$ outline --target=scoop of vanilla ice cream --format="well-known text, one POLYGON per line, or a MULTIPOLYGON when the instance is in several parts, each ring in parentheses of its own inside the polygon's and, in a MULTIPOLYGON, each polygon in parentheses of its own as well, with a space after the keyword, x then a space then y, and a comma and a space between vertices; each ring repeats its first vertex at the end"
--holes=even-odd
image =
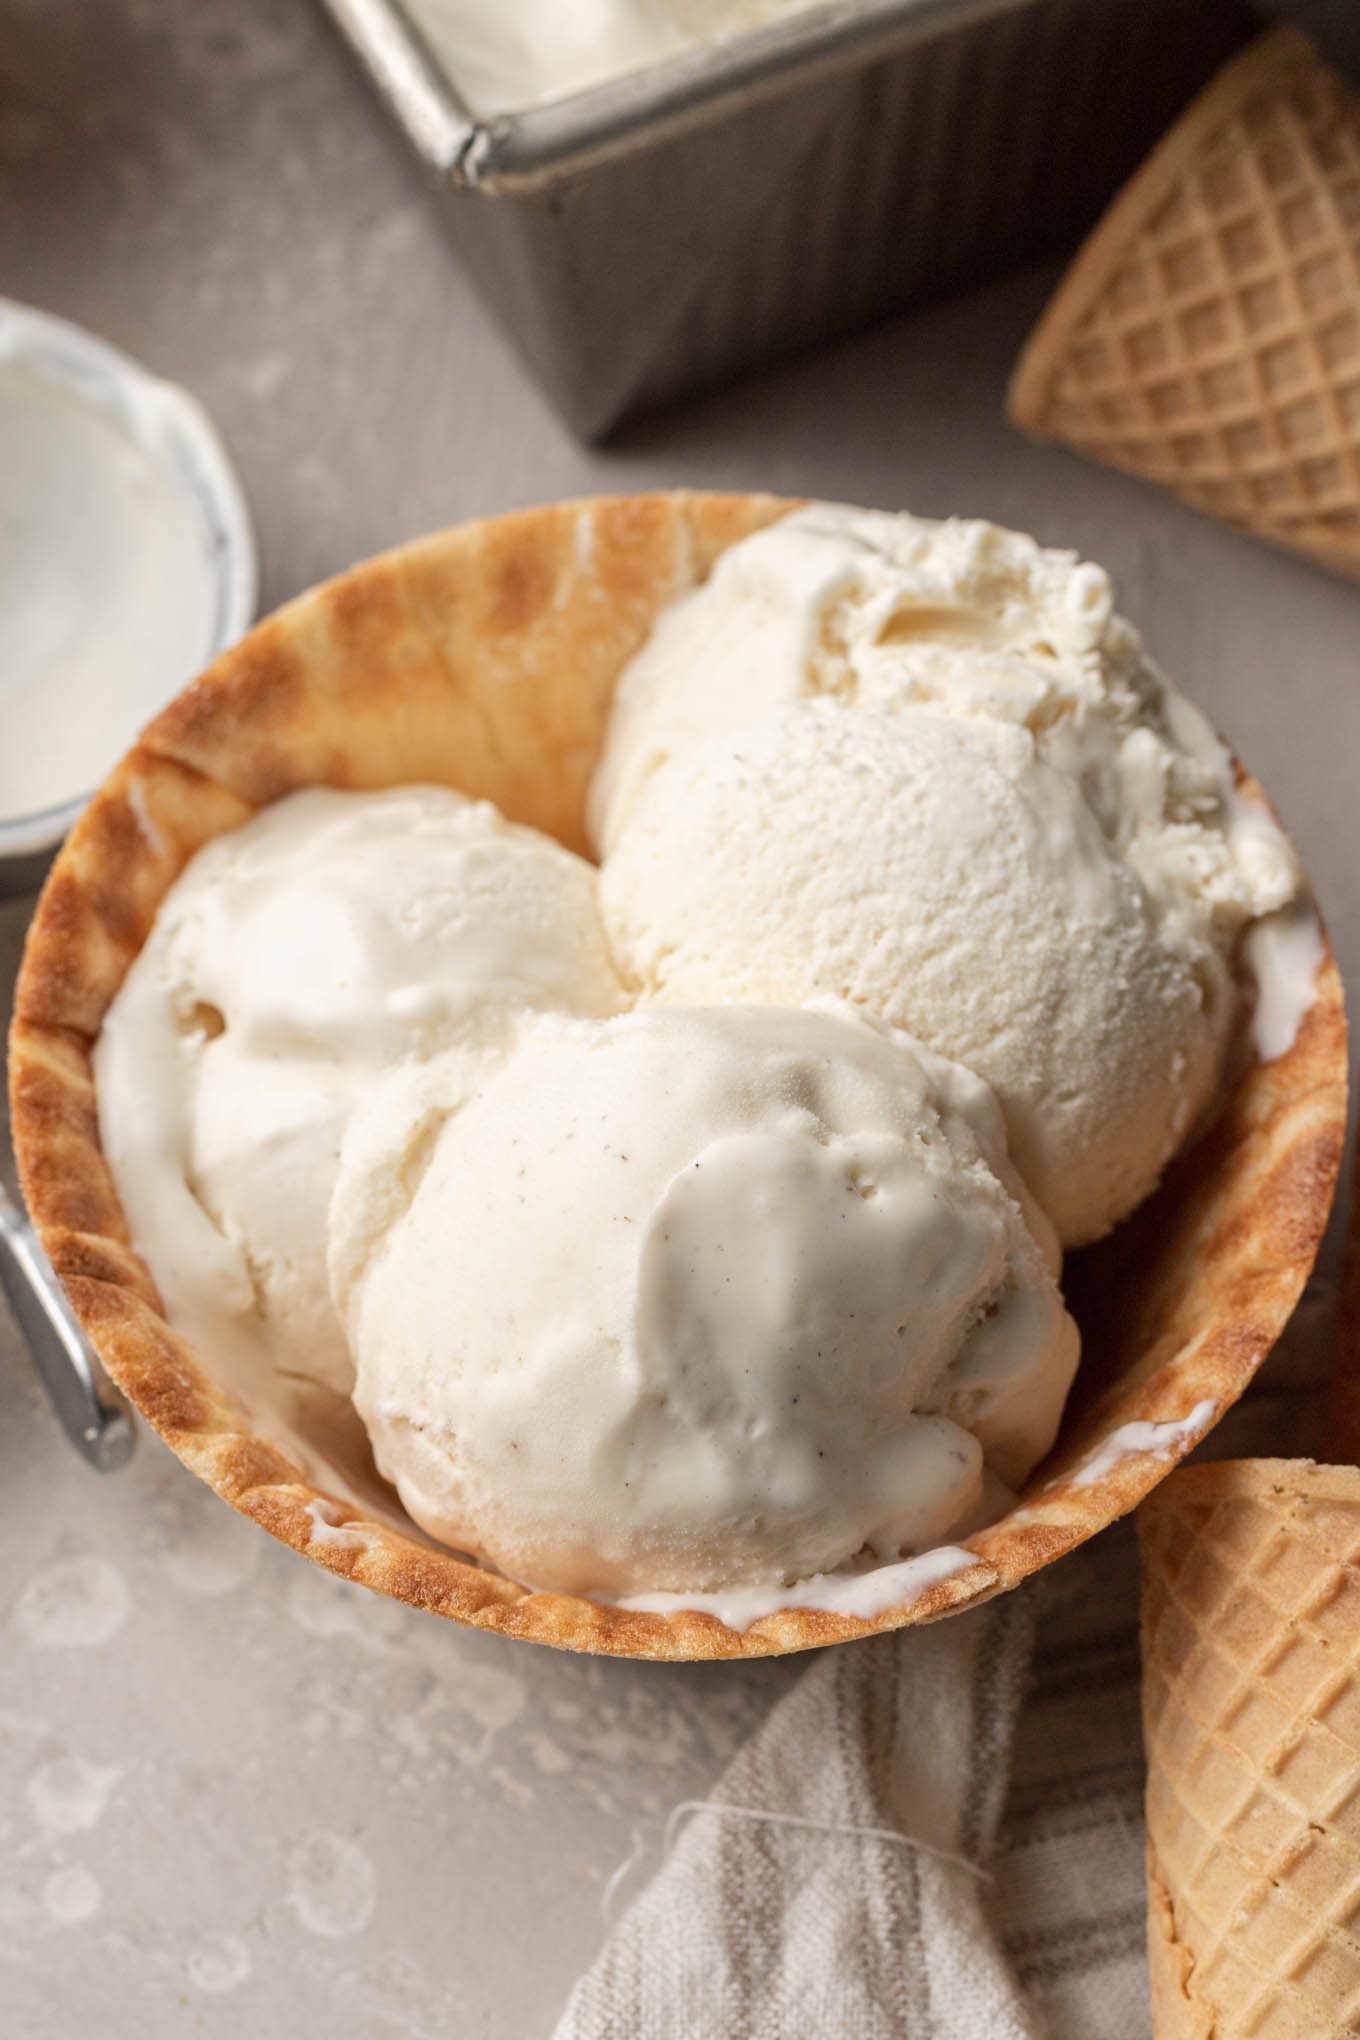
MULTIPOLYGON (((598 846, 607 853, 650 774, 674 755, 773 706, 818 695, 888 709, 918 704, 1025 725, 1043 748, 1058 745, 1063 767, 1090 775, 1106 824, 1118 827, 1121 803, 1107 760, 1123 735, 1150 725, 1161 734, 1166 685, 1144 657, 1136 632, 1114 615, 1111 583, 1102 568, 978 519, 940 521, 816 502, 784 517, 724 552, 706 583, 669 607, 621 679, 590 797, 591 828, 598 846)), ((1174 792, 1216 798, 1224 756, 1206 723, 1183 701, 1184 718, 1168 762, 1191 781, 1174 792)), ((1138 778, 1130 791, 1154 799, 1159 789, 1138 778)))
POLYGON ((1239 831, 1229 755, 1201 714, 1152 665, 1134 628, 1114 613, 1112 586, 1104 569, 978 519, 940 521, 815 503, 782 518, 724 552, 706 583, 668 608, 620 680, 588 807, 596 847, 608 855, 652 775, 669 759, 780 704, 817 697, 894 712, 925 705, 947 714, 1008 723, 1028 731, 1041 758, 1076 781, 1107 837, 1128 857, 1165 909, 1240 923, 1286 903, 1299 881, 1293 854, 1279 831, 1239 831))
POLYGON ((925 714, 899 717, 814 699, 776 710, 733 734, 679 755, 655 776, 601 875, 600 906, 621 968, 649 1001, 700 1006, 745 998, 792 1006, 828 994, 852 1002, 963 1062, 993 1085, 1005 1113, 1013 1161, 1066 1243, 1096 1236, 1144 1196, 1216 1086, 1234 1007, 1227 967, 1209 944, 1191 956, 1163 943, 1148 893, 1110 846, 1074 784, 1039 758, 1028 732, 1011 725, 925 714))
POLYGON ((351 1129, 331 1208, 331 1278, 358 1364, 355 1397, 380 1465, 425 1530, 541 1588, 608 1593, 794 1581, 870 1553, 884 1559, 932 1542, 978 1512, 984 1464, 1017 1483, 1052 1441, 1077 1357, 1077 1338, 1005 1153, 998 1110, 976 1077, 845 1009, 653 1010, 600 1022, 527 1019, 509 1059, 476 1083, 455 1070, 440 1100, 437 1064, 378 1093, 351 1129))
POLYGON ((513 1017, 528 1008, 607 1015, 624 1003, 598 927, 592 867, 537 832, 508 824, 492 806, 442 788, 410 786, 367 795, 311 788, 282 800, 201 850, 175 884, 107 1016, 94 1051, 101 1134, 133 1235, 159 1286, 172 1321, 207 1347, 243 1329, 269 1350, 279 1371, 348 1395, 354 1370, 326 1285, 326 1215, 346 1124, 378 1072, 453 1051, 473 1061, 496 1051, 513 1017))
POLYGON ((602 901, 623 972, 655 998, 702 1000, 847 991, 988 1076, 1004 1099, 1014 1156, 1069 1244, 1096 1237, 1152 1190, 1166 1161, 1215 1092, 1237 1007, 1233 956, 1245 925, 1294 899, 1302 879, 1283 833, 1234 794, 1231 760, 1203 718, 1151 665, 1133 628, 1116 616, 1104 571, 995 526, 811 505, 724 553, 706 584, 667 611, 621 681, 590 801, 592 833, 607 856, 602 901), (759 822, 733 837, 744 760, 759 783, 759 822), (984 768, 976 801, 967 790, 969 756, 994 762, 1010 793, 984 768), (810 940, 800 922, 799 888, 815 899, 818 933, 810 940), (944 778, 932 791, 919 783, 935 754, 944 778), (945 926, 957 947, 952 963, 936 952, 945 926), (1034 914, 1009 919, 1023 892, 1034 914), (803 769, 823 786, 805 796, 803 769))

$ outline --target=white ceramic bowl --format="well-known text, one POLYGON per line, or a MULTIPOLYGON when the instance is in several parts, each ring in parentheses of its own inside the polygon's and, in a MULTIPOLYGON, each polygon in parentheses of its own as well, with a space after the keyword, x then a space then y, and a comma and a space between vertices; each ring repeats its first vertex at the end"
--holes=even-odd
MULTIPOLYGON (((109 425, 159 481, 191 548, 202 548, 201 600, 187 625, 195 646, 182 671, 170 670, 128 704, 127 727, 86 783, 27 812, 0 814, 0 892, 27 890, 41 874, 41 866, 79 813, 97 782, 143 723, 194 674, 244 632, 254 615, 257 580, 254 538, 242 490, 218 435, 201 405, 178 386, 153 376, 121 351, 67 321, 0 297, 0 442, 3 447, 5 411, 14 422, 35 395, 49 398, 75 434, 81 429, 71 407, 86 417, 92 447, 109 425)), ((72 545, 71 575, 80 573, 79 533, 58 507, 25 489, 20 513, 31 529, 19 541, 72 545)), ((4 676, 0 673, 0 743, 5 737, 4 676)), ((5 601, 0 592, 0 643, 5 639, 5 601)), ((0 545, 4 545, 5 503, 0 499, 0 545)), ((23 590, 11 586, 10 600, 23 601, 23 590)))

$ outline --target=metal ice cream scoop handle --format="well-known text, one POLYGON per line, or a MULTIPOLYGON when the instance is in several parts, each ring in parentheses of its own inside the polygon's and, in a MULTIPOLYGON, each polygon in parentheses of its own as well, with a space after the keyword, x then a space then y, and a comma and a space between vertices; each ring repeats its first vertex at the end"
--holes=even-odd
POLYGON ((0 1185, 0 1282, 58 1416, 72 1442, 94 1468, 109 1472, 125 1464, 134 1448, 135 1428, 127 1404, 108 1378, 95 1351, 85 1335, 43 1251, 34 1228, 0 1185))

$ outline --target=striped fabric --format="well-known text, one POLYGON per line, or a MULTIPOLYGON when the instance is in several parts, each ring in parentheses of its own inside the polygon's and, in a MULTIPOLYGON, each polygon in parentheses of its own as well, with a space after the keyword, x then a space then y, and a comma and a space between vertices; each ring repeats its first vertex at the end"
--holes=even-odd
MULTIPOLYGON (((929 1628, 821 1654, 729 1767, 573 1993, 554 2040, 1039 2040, 1148 2040, 1135 1537, 1129 1523, 1118 1525, 1023 1590, 929 1628), (799 1826, 722 1814, 720 1804, 795 1817, 799 1826)), ((1249 1397, 1212 1435, 1207 1457, 1313 1452, 1332 1333, 1330 1296, 1315 1285, 1249 1397)))
MULTIPOLYGON (((1011 1786, 994 1859, 993 1918, 1012 1969, 1053 2040, 1147 2040, 1151 2032, 1145 1949, 1146 1916, 1137 1611, 1137 1550, 1132 1520, 1117 1525, 1035 1582, 1039 1597, 1035 1659, 1012 1754, 1011 1786)), ((1249 1393, 1212 1433, 1199 1457, 1322 1456, 1321 1416, 1333 1340, 1331 1285, 1312 1284, 1284 1337, 1249 1393)))

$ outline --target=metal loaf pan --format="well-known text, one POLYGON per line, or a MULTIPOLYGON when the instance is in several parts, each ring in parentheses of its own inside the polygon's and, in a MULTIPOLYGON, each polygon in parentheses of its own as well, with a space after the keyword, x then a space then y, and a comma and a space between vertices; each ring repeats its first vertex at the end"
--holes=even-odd
POLYGON ((598 439, 623 420, 754 365, 960 288, 1075 241, 1200 84, 1258 25, 1241 0, 837 0, 739 39, 520 114, 477 121, 394 0, 323 0, 436 185, 455 246, 506 333, 556 407, 581 436, 598 439))

